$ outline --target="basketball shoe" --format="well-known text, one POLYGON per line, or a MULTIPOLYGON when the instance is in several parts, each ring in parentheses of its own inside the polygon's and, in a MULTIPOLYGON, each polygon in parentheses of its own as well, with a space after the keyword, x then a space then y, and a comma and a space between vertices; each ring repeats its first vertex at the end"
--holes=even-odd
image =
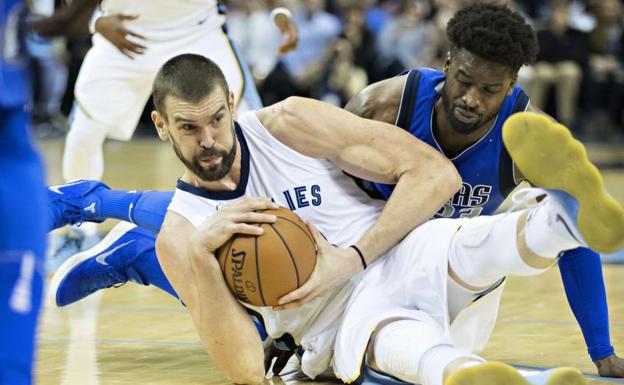
POLYGON ((145 272, 141 272, 132 264, 146 252, 151 253, 154 249, 155 235, 130 223, 121 222, 108 233, 101 242, 89 249, 79 253, 66 260, 59 268, 54 275, 49 288, 48 301, 55 306, 62 307, 75 302, 101 289, 110 287, 123 285, 130 280, 143 285, 148 285, 148 280, 145 276, 145 272))
MULTIPOLYGON (((97 192, 110 188, 99 181, 78 180, 64 184, 49 187, 47 192, 50 223, 49 231, 68 225, 80 226, 84 222, 103 222, 106 218, 97 214, 97 208, 101 205, 97 192)), ((92 247, 102 239, 98 233, 85 232, 79 227, 73 227, 67 232, 59 236, 54 236, 51 240, 50 254, 46 261, 46 271, 55 272, 59 265, 76 253, 92 247)))
POLYGON ((491 361, 458 370, 449 376, 444 383, 444 385, 582 385, 586 384, 586 380, 580 371, 574 368, 564 367, 546 370, 535 373, 524 374, 513 367, 503 363, 491 361))
POLYGON ((51 230, 62 227, 66 225, 79 225, 85 221, 102 223, 106 218, 98 215, 97 212, 100 202, 97 192, 103 189, 110 189, 108 186, 101 182, 93 180, 79 180, 62 185, 52 186, 48 188, 48 194, 51 223, 51 230))
POLYGON ((598 170, 589 160, 584 146, 572 136, 567 128, 546 116, 529 112, 513 114, 503 125, 503 141, 518 169, 530 183, 547 191, 551 204, 556 204, 554 219, 566 227, 571 236, 581 243, 599 252, 614 252, 624 247, 624 209, 616 200, 606 193, 601 175, 598 170))

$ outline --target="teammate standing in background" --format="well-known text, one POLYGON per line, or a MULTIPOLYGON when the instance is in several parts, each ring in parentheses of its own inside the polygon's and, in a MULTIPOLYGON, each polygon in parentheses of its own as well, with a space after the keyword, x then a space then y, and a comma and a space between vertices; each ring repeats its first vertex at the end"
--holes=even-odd
MULTIPOLYGON (((63 176, 66 181, 81 179, 101 179, 104 169, 103 142, 108 138, 127 141, 131 138, 151 91, 152 82, 160 66, 171 57, 184 53, 195 53, 211 58, 222 67, 228 83, 235 94, 238 112, 261 107, 261 102, 248 69, 233 43, 227 35, 225 8, 219 0, 190 0, 186 1, 166 0, 148 1, 126 0, 103 0, 92 21, 93 43, 82 64, 75 88, 75 103, 71 119, 71 128, 66 139, 63 160, 63 176)), ((87 224, 78 231, 71 232, 64 239, 57 252, 57 257, 62 260, 83 248, 88 247, 98 240, 96 224, 87 224)), ((280 48, 281 53, 294 49, 297 39, 297 31, 288 12, 281 12, 273 19, 286 39, 280 48)))

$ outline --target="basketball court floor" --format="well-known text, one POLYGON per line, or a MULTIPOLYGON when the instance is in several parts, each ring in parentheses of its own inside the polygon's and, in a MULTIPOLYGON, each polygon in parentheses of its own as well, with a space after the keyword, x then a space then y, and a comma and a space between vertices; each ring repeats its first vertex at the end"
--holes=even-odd
MULTIPOLYGON (((120 288, 104 290, 83 301, 63 309, 55 309, 46 304, 43 310, 38 335, 37 385, 83 385, 150 384, 159 385, 226 384, 227 380, 215 368, 204 351, 194 330, 189 315, 177 301, 155 288, 130 283, 120 288)), ((488 359, 503 361, 527 370, 557 366, 575 366, 583 371, 592 385, 624 384, 624 379, 602 379, 596 376, 596 371, 588 356, 579 328, 567 304, 558 269, 554 268, 540 277, 524 278, 512 277, 507 284, 496 328, 483 356, 488 359)), ((169 145, 146 139, 139 139, 129 143, 111 142, 105 145, 106 168, 103 180, 114 188, 173 190, 182 169, 169 145)), ((624 265, 605 265, 604 270, 610 313, 611 337, 617 352, 624 353, 624 265)), ((50 184, 61 183, 62 141, 42 141, 40 146, 44 154, 50 184)), ((624 148, 592 147, 589 154, 595 161, 605 164, 623 164, 624 148)), ((624 172, 615 168, 603 170, 608 190, 620 201, 624 203, 624 172)), ((294 384, 302 381, 292 373, 267 381, 276 384, 294 384)), ((115 222, 109 221, 102 225, 102 230, 110 229, 115 222)))

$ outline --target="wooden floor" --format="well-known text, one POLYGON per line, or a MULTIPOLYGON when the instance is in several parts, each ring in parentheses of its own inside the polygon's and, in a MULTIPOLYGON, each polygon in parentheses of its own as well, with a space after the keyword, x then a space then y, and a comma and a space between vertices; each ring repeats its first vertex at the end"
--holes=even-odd
MULTIPOLYGON (((182 306, 169 296, 152 287, 145 287, 130 283, 122 287, 100 292, 79 303, 64 309, 44 308, 38 335, 37 383, 41 385, 176 384, 223 384, 227 381, 214 367, 203 350, 193 329, 190 318, 182 306)), ((579 329, 567 304, 557 268, 539 277, 509 279, 495 332, 483 356, 489 359, 500 360, 530 369, 565 365, 578 367, 588 375, 590 384, 624 383, 616 379, 597 379, 595 369, 589 358, 579 329)), ((150 140, 136 140, 130 143, 111 142, 106 145, 106 169, 104 181, 119 189, 149 189, 172 190, 181 169, 169 146, 150 140)), ((617 351, 624 354, 624 265, 604 266, 610 311, 611 337, 617 351)), ((62 144, 58 140, 39 143, 45 156, 50 184, 60 183, 62 144)), ((607 188, 620 202, 624 202, 624 173, 617 170, 604 171, 607 188)), ((589 151, 594 159, 622 157, 624 150, 602 148, 589 151)), ((291 375, 271 382, 292 384, 298 381, 291 375)), ((103 224, 102 230, 112 227, 112 222, 103 224)))

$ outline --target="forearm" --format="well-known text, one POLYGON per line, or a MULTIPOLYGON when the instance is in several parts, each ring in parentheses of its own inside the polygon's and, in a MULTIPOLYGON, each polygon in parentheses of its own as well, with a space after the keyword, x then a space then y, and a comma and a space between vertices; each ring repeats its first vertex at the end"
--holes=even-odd
POLYGON ((563 253, 559 261, 559 267, 567 298, 570 306, 580 326, 592 360, 598 360, 615 354, 609 336, 608 309, 600 259, 599 255, 590 249, 580 248, 574 250, 570 250, 563 253))
POLYGON ((161 266, 167 278, 189 310, 197 332, 214 362, 235 383, 258 383, 262 381, 264 373, 262 348, 258 334, 243 309, 233 298, 226 285, 218 263, 213 253, 204 252, 193 246, 192 237, 198 230, 187 220, 172 212, 168 212, 156 242, 157 255, 161 266))
POLYGON ((394 190, 378 220, 357 243, 358 248, 362 251, 368 264, 372 262, 392 248, 412 230, 432 217, 453 195, 460 188, 461 180, 457 172, 450 162, 434 162, 423 162, 423 166, 406 172, 400 178, 394 190))
POLYGON ((250 318, 243 308, 235 299, 225 284, 222 273, 216 261, 207 261, 212 255, 205 255, 201 257, 194 257, 193 267, 198 300, 195 315, 197 331, 215 365, 224 371, 229 378, 235 383, 244 383, 253 384, 262 382, 264 378, 264 354, 258 332, 250 318))

